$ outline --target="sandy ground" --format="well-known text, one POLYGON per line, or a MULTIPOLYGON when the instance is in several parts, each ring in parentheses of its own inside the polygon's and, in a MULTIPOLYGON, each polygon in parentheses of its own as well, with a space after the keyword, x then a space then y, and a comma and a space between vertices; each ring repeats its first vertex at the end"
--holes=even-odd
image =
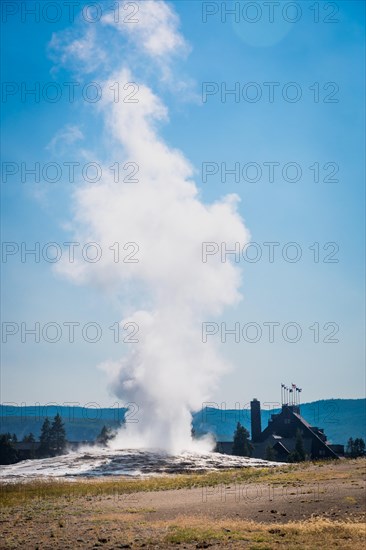
MULTIPOLYGON (((1 533, 0 548, 36 549, 97 548, 188 548, 222 547, 259 549, 284 548, 312 548, 317 546, 301 544, 301 534, 293 535, 284 528, 296 522, 318 519, 327 520, 326 526, 331 525, 338 526, 337 522, 358 523, 357 534, 344 533, 340 528, 331 544, 340 548, 362 548, 362 525, 365 520, 365 460, 351 461, 343 460, 321 466, 311 465, 300 471, 296 482, 243 483, 210 487, 102 496, 61 496, 53 499, 45 497, 2 508, 0 528, 1 533), (251 536, 246 540, 241 530, 246 529, 252 521, 255 532, 255 524, 266 530, 264 538, 251 536), (219 529, 225 533, 217 539, 209 529, 219 529), (185 533, 187 528, 195 528, 199 534, 185 533), (235 536, 229 536, 232 530, 235 536)), ((321 544, 323 529, 319 526, 317 540, 320 546, 328 547, 327 543, 321 544)))

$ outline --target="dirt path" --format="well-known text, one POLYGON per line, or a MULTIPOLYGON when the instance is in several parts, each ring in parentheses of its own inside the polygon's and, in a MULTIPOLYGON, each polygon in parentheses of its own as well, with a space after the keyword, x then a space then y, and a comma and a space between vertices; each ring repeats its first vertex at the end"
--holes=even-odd
POLYGON ((363 548, 365 511, 365 460, 344 461, 321 465, 312 465, 303 467, 290 474, 273 475, 273 479, 265 483, 244 483, 198 488, 111 495, 85 496, 63 496, 31 500, 4 508, 1 514, 1 549, 19 548, 27 549, 105 548, 109 550, 116 548, 190 548, 221 547, 259 549, 285 548, 312 549, 316 547, 363 548))
POLYGON ((226 518, 276 522, 305 519, 315 514, 337 518, 364 512, 365 481, 360 480, 354 481, 334 479, 327 481, 301 483, 294 485, 260 484, 236 484, 149 493, 139 493, 125 496, 125 504, 130 507, 155 510, 154 519, 172 520, 178 515, 190 515, 217 519, 226 518))

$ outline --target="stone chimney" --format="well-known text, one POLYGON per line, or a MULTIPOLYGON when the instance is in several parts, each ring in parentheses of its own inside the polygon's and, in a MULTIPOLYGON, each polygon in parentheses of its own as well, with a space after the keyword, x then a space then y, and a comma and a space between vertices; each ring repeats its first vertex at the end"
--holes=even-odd
POLYGON ((255 398, 250 402, 251 410, 251 438, 254 443, 259 441, 262 430, 261 429, 261 421, 260 402, 255 398))

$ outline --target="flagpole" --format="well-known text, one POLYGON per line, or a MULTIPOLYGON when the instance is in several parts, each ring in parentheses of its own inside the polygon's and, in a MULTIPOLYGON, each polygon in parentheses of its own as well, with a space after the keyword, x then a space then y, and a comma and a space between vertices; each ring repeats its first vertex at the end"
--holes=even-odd
POLYGON ((296 398, 297 388, 296 384, 292 383, 291 385, 292 401, 292 405, 296 406, 296 398))

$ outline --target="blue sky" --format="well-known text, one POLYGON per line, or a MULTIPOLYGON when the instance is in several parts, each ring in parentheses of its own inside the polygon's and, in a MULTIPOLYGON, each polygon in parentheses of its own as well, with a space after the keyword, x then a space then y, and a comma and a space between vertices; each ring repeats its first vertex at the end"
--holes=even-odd
MULTIPOLYGON (((364 396, 364 184, 365 147, 364 130, 364 2, 347 0, 336 2, 338 22, 326 23, 326 2, 319 2, 320 22, 315 24, 309 2, 298 2, 303 14, 298 22, 289 24, 278 13, 272 26, 233 20, 221 21, 220 3, 211 3, 220 10, 203 22, 204 1, 179 1, 170 3, 180 18, 180 31, 192 50, 186 57, 174 61, 174 82, 167 85, 143 61, 136 61, 136 73, 155 90, 169 110, 169 121, 159 124, 159 131, 169 146, 181 150, 195 168, 195 179, 203 203, 212 203, 228 193, 236 193, 241 199, 239 210, 253 241, 260 244, 263 255, 258 263, 243 262, 242 303, 224 310, 219 319, 208 316, 204 321, 225 322, 230 329, 235 324, 257 323, 264 332, 256 344, 228 338, 225 344, 213 335, 221 354, 232 364, 232 370, 223 377, 211 400, 234 408, 235 402, 246 403, 255 395, 264 401, 278 401, 281 381, 300 385, 304 401, 334 397, 355 398, 364 396), (207 162, 228 165, 257 163, 264 173, 258 182, 236 181, 232 176, 221 182, 220 172, 202 182, 201 164, 207 162), (232 95, 221 101, 219 93, 202 102, 202 87, 205 81, 232 89, 238 82, 241 92, 246 84, 254 81, 264 95, 258 102, 235 101, 232 95), (281 178, 282 167, 291 162, 301 166, 303 176, 295 184, 281 178), (286 342, 280 331, 289 321, 300 326, 303 334, 297 343, 286 342), (297 242, 303 257, 295 264, 283 259, 281 252, 288 242, 297 242), (303 94, 297 103, 286 102, 281 95, 284 85, 293 82, 303 94), (332 327, 324 328, 326 322, 339 325, 338 343, 323 342, 332 327), (281 163, 274 182, 268 182, 264 162, 281 163), (280 322, 278 336, 270 344, 264 323, 280 322), (339 167, 337 182, 322 181, 332 170, 322 168, 329 162, 339 167), (278 82, 273 103, 269 102, 265 82, 278 82), (269 262, 266 242, 278 242, 274 262, 269 262), (334 86, 323 89, 329 81, 339 89, 334 96, 339 102, 323 102, 334 86), (320 163, 320 181, 316 183, 309 166, 320 163), (314 343, 313 323, 320 323, 320 342, 314 343), (324 263, 324 256, 336 249, 336 263, 324 263), (314 262, 314 251, 308 248, 319 242, 320 262, 314 262), (320 102, 314 102, 314 90, 308 88, 319 82, 320 102), (190 83, 185 91, 175 85, 180 77, 190 83), (336 243, 324 251, 325 243, 336 243)), ((107 360, 118 360, 129 344, 115 344, 110 326, 121 319, 121 309, 113 295, 106 295, 94 286, 73 284, 54 270, 51 263, 29 259, 23 264, 18 253, 2 264, 2 321, 20 324, 74 321, 82 324, 96 321, 104 329, 100 343, 87 343, 79 336, 70 344, 65 336, 57 343, 21 341, 19 334, 9 337, 2 350, 1 402, 67 402, 112 404, 118 399, 109 392, 106 376, 97 365, 107 360)), ((59 140, 54 148, 50 143, 61 132, 77 126, 85 137, 89 150, 98 151, 98 159, 111 158, 102 121, 80 97, 72 104, 65 99, 55 103, 25 99, 17 92, 2 103, 2 163, 67 162, 81 159, 78 139, 68 145, 59 140)), ((28 244, 70 241, 67 224, 73 212, 72 192, 77 184, 63 180, 57 184, 21 182, 18 174, 2 182, 2 241, 28 244)), ((2 81, 31 85, 96 79, 95 73, 82 77, 67 67, 56 67, 49 46, 53 34, 71 27, 65 12, 59 23, 35 22, 29 16, 23 23, 18 13, 2 23, 2 81)), ((113 60, 123 59, 128 45, 125 39, 111 45, 109 54, 113 60)))

